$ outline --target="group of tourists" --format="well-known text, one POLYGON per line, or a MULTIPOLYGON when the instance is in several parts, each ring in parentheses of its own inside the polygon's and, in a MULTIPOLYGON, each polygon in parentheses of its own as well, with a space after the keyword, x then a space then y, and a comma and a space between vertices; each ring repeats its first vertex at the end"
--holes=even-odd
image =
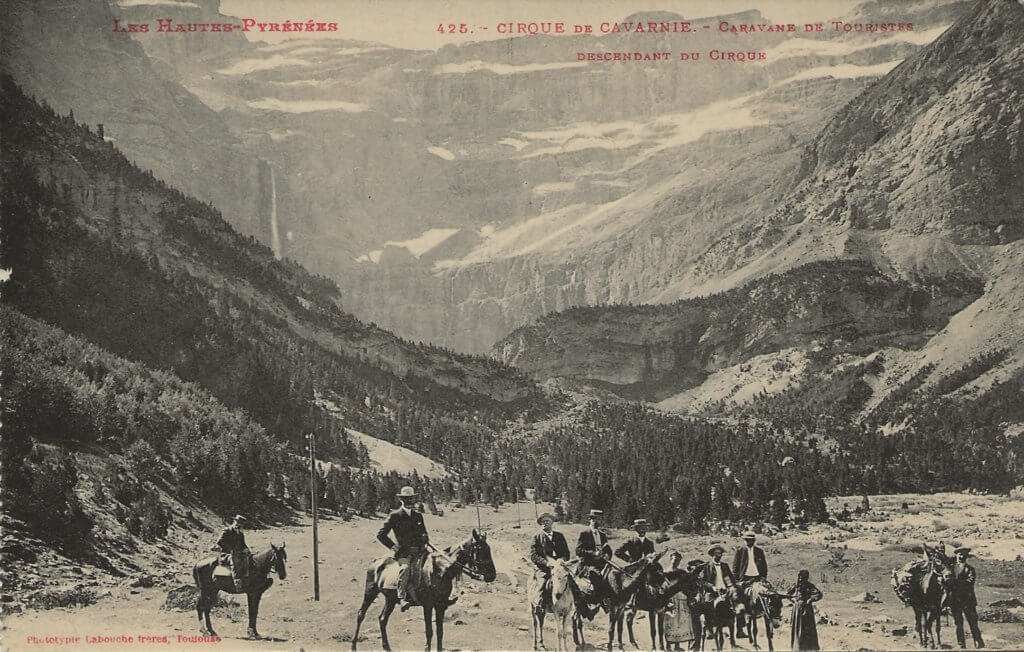
MULTIPOLYGON (((814 603, 822 599, 822 592, 811 582, 808 570, 800 570, 794 584, 787 593, 775 593, 768 581, 768 558, 757 542, 757 534, 749 530, 741 535, 745 544, 735 549, 731 565, 722 559, 727 549, 718 543, 707 549, 708 560, 691 560, 684 572, 699 586, 699 593, 684 594, 666 579, 676 571, 682 555, 672 552, 672 570, 660 576, 661 587, 650 589, 656 600, 664 588, 663 600, 657 611, 688 623, 690 632, 675 631, 667 643, 690 642, 690 649, 701 649, 710 616, 720 607, 726 608, 728 628, 744 639, 748 630, 744 603, 749 603, 750 588, 757 584, 757 590, 792 601, 791 644, 793 650, 819 650, 814 603)), ((633 521, 634 534, 613 550, 607 534, 601 527, 603 512, 593 508, 588 514, 588 526, 580 532, 576 540, 573 579, 575 611, 581 617, 592 619, 600 609, 610 611, 610 597, 625 594, 622 573, 646 560, 661 571, 645 518, 633 521), (611 586, 612 571, 618 571, 618 586, 611 586)), ((422 513, 415 508, 418 497, 412 487, 403 487, 398 496, 402 506, 390 513, 376 536, 378 541, 392 552, 389 562, 377 565, 377 577, 368 578, 388 588, 380 576, 383 568, 396 570, 395 589, 403 610, 419 603, 411 587, 423 584, 423 578, 410 576, 423 569, 421 561, 431 550, 464 570, 469 566, 452 560, 458 551, 440 551, 431 546, 422 513)), ((528 556, 535 568, 531 602, 538 610, 551 609, 551 573, 559 564, 568 569, 572 554, 565 536, 554 528, 555 516, 547 511, 537 517, 540 529, 532 538, 528 556)), ((967 619, 976 647, 984 646, 978 623, 974 590, 977 574, 969 559, 971 548, 957 547, 954 561, 948 561, 939 610, 950 607, 955 619, 958 643, 965 647, 963 620, 967 619)), ((222 553, 221 563, 230 568, 235 590, 242 591, 252 563, 243 532, 245 517, 238 514, 218 538, 217 547, 222 553)), ((925 559, 908 565, 900 572, 894 572, 893 585, 898 596, 917 611, 918 594, 928 593, 927 576, 922 584, 921 578, 938 556, 925 545, 925 559)), ((457 600, 445 594, 441 602, 433 606, 442 611, 457 600)), ((636 592, 628 596, 626 608, 638 609, 636 592)), ((486 549, 485 537, 473 531, 477 544, 486 549)))

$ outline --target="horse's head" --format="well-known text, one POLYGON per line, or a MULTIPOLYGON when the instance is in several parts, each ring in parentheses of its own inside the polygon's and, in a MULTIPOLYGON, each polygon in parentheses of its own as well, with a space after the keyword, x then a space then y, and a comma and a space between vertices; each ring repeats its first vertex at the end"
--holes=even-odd
POLYGON ((954 560, 949 557, 939 548, 933 548, 924 543, 923 546, 924 553, 929 563, 931 572, 937 576, 939 583, 943 590, 948 590, 954 582, 954 574, 953 570, 954 560))
POLYGON ((490 547, 487 541, 486 533, 479 533, 474 529, 469 539, 459 547, 456 558, 456 562, 470 573, 488 583, 494 581, 497 575, 490 547))
POLYGON ((278 575, 282 580, 286 579, 287 573, 285 563, 287 559, 287 554, 285 548, 285 542, 278 548, 271 543, 271 559, 270 561, 271 567, 278 575))

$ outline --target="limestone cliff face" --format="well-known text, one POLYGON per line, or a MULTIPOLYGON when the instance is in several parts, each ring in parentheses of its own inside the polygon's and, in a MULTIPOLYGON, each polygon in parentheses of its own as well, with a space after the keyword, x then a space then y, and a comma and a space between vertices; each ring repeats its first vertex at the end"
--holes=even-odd
POLYGON ((536 324, 519 329, 494 347, 493 356, 531 372, 536 378, 563 378, 604 389, 611 389, 626 397, 657 400, 700 383, 711 373, 762 354, 794 347, 806 348, 839 340, 857 346, 870 346, 872 341, 921 343, 946 324, 949 317, 980 296, 980 281, 952 276, 939 285, 919 287, 881 275, 868 264, 857 262, 821 262, 760 279, 742 288, 717 295, 660 306, 578 308, 539 320, 536 324))

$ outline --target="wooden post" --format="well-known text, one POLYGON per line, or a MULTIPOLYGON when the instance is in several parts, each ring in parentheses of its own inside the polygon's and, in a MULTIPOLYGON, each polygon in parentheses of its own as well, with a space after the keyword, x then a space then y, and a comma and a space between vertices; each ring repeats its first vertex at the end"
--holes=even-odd
POLYGON ((479 501, 477 501, 476 506, 476 512, 478 524, 478 526, 477 530, 479 531, 482 529, 481 525, 481 521, 479 505, 479 501))
POLYGON ((313 538, 313 555, 314 600, 319 602, 320 596, 318 560, 318 509, 317 504, 318 500, 318 474, 316 468, 316 444, 315 433, 308 433, 307 438, 309 442, 310 464, 311 506, 312 510, 313 522, 312 532, 313 538))

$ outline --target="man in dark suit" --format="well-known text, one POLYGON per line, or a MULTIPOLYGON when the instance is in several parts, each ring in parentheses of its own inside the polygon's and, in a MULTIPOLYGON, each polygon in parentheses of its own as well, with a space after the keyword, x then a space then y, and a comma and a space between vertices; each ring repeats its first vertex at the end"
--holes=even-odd
POLYGON ((397 590, 399 598, 408 601, 403 607, 403 611, 414 603, 408 591, 410 580, 410 567, 417 569, 422 565, 429 539, 422 514, 415 509, 417 495, 411 485, 402 488, 398 496, 402 503, 401 507, 391 512, 377 534, 377 540, 392 551, 395 560, 399 563, 400 571, 397 590), (393 533, 397 542, 390 538, 389 533, 393 533))
POLYGON ((715 544, 707 552, 713 558, 705 564, 700 576, 702 581, 720 595, 725 595, 732 592, 736 586, 733 574, 728 564, 721 559, 725 551, 723 546, 715 544))
POLYGON ((581 561, 578 568, 577 573, 580 577, 588 577, 593 587, 593 594, 589 601, 593 603, 598 602, 606 596, 607 588, 602 573, 612 556, 612 550, 608 542, 607 536, 600 528, 600 521, 603 516, 602 510, 591 509, 589 513, 589 527, 580 533, 575 552, 581 561))
MULTIPOLYGON (((751 529, 743 533, 745 545, 737 548, 734 555, 733 569, 739 590, 745 589, 756 580, 766 580, 768 571, 765 553, 762 548, 756 545, 756 534, 751 529)), ((739 638, 746 638, 745 617, 744 613, 738 613, 736 623, 739 638)))
POLYGON ((565 537, 559 532, 553 530, 554 516, 547 511, 538 516, 537 521, 542 530, 536 534, 531 543, 530 558, 536 567, 534 578, 541 590, 541 594, 538 598, 538 605, 544 607, 550 603, 551 587, 551 567, 558 560, 566 561, 570 560, 570 552, 565 537))
POLYGON ((638 561, 646 555, 654 553, 654 542, 646 537, 647 528, 647 519, 635 519, 633 524, 636 535, 628 539, 615 550, 615 555, 630 563, 638 561))
POLYGON ((247 519, 241 515, 236 515, 231 524, 221 532, 216 545, 223 554, 222 564, 226 558, 231 568, 234 586, 236 591, 244 591, 244 582, 248 574, 251 558, 251 554, 246 543, 243 530, 243 526, 247 519))
POLYGON ((978 622, 977 607, 977 600, 975 592, 976 572, 973 566, 967 562, 971 549, 967 547, 961 547, 954 550, 955 558, 953 571, 954 581, 951 592, 950 604, 954 619, 958 644, 961 649, 966 648, 966 642, 963 621, 966 616, 976 648, 984 648, 984 643, 978 622))

